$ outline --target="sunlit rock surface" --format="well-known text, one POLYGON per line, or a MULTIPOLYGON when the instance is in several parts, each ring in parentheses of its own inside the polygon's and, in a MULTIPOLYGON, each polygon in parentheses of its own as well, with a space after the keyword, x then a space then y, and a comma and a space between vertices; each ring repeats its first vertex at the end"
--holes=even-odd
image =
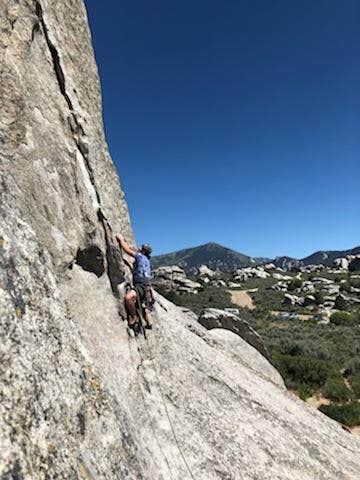
POLYGON ((174 306, 160 297, 154 315, 155 325, 147 340, 131 340, 126 332, 122 305, 114 295, 130 277, 130 270, 114 243, 113 233, 121 232, 132 242, 132 234, 126 204, 104 140, 98 79, 84 7, 80 0, 55 1, 5 0, 0 3, 0 101, 1 215, 0 248, 1 268, 0 291, 0 477, 4 479, 204 479, 286 479, 297 480, 332 479, 358 479, 360 468, 360 442, 334 422, 288 394, 279 375, 258 352, 233 333, 203 328, 192 314, 174 306))

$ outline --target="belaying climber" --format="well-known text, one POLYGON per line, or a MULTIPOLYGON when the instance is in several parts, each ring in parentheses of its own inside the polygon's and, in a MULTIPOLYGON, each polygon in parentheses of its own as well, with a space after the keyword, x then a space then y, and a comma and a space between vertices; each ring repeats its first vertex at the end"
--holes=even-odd
POLYGON ((134 288, 130 289, 125 295, 125 304, 128 315, 128 327, 133 330, 135 334, 139 334, 139 322, 141 319, 137 318, 136 305, 137 300, 140 302, 145 323, 145 328, 151 329, 152 325, 150 317, 150 311, 154 303, 151 284, 152 277, 151 270, 150 258, 152 250, 149 244, 143 244, 140 249, 137 250, 133 247, 129 246, 122 235, 117 235, 116 238, 120 246, 128 255, 132 256, 135 260, 133 275, 133 282, 134 288))

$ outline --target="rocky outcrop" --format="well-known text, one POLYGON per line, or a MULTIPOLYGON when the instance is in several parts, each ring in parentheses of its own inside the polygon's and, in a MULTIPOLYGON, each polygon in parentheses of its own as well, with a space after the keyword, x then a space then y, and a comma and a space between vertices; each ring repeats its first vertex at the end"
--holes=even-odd
POLYGON ((192 293, 196 294, 200 290, 202 289, 202 285, 188 278, 184 270, 174 264, 173 266, 164 267, 160 267, 154 271, 154 282, 155 287, 160 286, 164 287, 169 290, 173 290, 179 293, 192 293))
POLYGON ((217 274, 217 272, 213 270, 212 270, 206 265, 201 265, 198 269, 198 274, 199 276, 203 276, 211 278, 216 276, 217 274))
POLYGON ((268 356, 266 349, 261 338, 249 324, 249 323, 242 319, 238 316, 226 310, 211 308, 206 308, 199 314, 198 321, 201 325, 210 330, 216 328, 220 328, 229 330, 238 335, 251 345, 263 355, 266 357, 268 356))
POLYGON ((263 267, 259 266, 260 267, 249 267, 238 269, 235 273, 233 279, 236 282, 244 282, 250 278, 259 278, 264 279, 270 277, 270 275, 263 267))
POLYGON ((349 271, 354 272, 360 272, 360 256, 358 256, 352 259, 351 260, 348 266, 349 271))
POLYGON ((128 338, 117 291, 130 276, 128 259, 122 257, 112 239, 115 232, 123 233, 130 242, 132 234, 125 201, 103 137, 99 86, 83 3, 77 0, 5 1, 0 3, 1 92, 0 115, 1 160, 0 307, 0 477, 5 480, 76 479, 160 480, 194 478, 198 480, 276 478, 294 480, 320 478, 333 480, 358 479, 360 442, 336 423, 287 393, 278 374, 255 349, 230 332, 208 331, 199 324, 195 316, 158 297, 154 328, 147 341, 128 338))
POLYGON ((285 293, 283 303, 286 305, 290 305, 295 306, 293 305, 303 306, 304 302, 304 298, 298 296, 293 294, 285 293))

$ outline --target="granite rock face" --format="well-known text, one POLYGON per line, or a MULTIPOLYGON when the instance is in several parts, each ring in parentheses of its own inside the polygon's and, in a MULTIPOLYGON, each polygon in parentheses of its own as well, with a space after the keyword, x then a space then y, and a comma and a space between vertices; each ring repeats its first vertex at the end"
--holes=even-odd
POLYGON ((263 356, 268 357, 268 354, 261 338, 259 334, 250 326, 248 322, 242 319, 237 315, 225 310, 211 308, 207 308, 202 310, 197 321, 208 330, 222 328, 231 331, 243 339, 261 353, 263 356))
POLYGON ((196 317, 159 297, 154 317, 155 326, 147 341, 128 338, 119 292, 130 278, 129 259, 123 259, 114 242, 114 233, 123 233, 130 242, 133 238, 125 200, 105 143, 101 115, 100 90, 83 3, 79 0, 5 0, 0 3, 0 118, 1 199, 0 262, 0 477, 5 480, 70 479, 134 479, 162 480, 192 478, 203 480, 237 479, 358 479, 360 442, 337 424, 287 393, 278 374, 256 350, 232 333, 218 330, 208 331, 198 323, 196 317))
POLYGON ((176 291, 180 293, 198 293, 202 289, 202 285, 200 283, 193 281, 187 277, 185 271, 176 265, 171 266, 160 267, 154 270, 154 285, 159 286, 165 287, 167 289, 176 291))

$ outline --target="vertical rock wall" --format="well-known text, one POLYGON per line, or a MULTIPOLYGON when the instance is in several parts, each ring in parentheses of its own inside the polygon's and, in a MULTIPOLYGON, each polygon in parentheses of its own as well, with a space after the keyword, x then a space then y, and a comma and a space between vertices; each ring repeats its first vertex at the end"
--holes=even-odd
MULTIPOLYGON (((1 319, 0 330, 0 478, 28 478, 92 478, 91 471, 104 464, 102 472, 109 479, 114 466, 119 475, 137 462, 127 427, 126 404, 119 408, 117 400, 102 386, 89 347, 99 341, 108 319, 112 319, 112 335, 126 346, 127 339, 113 292, 130 274, 114 243, 113 233, 122 232, 129 240, 133 240, 126 203, 104 139, 99 82, 83 2, 76 0, 5 0, 0 3, 0 106, 1 214, 0 245, 1 271, 0 294, 1 319), (93 343, 86 344, 77 315, 81 315, 95 326, 93 343)), ((130 362, 128 349, 123 355, 122 362, 130 362)), ((124 383, 131 376, 131 372, 123 376, 124 383)))

